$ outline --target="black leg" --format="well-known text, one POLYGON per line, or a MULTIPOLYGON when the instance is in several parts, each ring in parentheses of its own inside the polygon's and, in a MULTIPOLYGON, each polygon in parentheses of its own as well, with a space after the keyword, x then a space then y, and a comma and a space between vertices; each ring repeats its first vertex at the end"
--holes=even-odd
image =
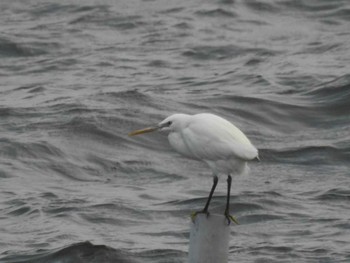
POLYGON ((208 213, 208 208, 213 195, 213 194, 218 182, 218 178, 215 174, 213 178, 213 183, 209 196, 207 200, 207 202, 202 212, 204 213, 208 213))
POLYGON ((232 178, 231 175, 228 175, 227 182, 227 199, 225 213, 224 213, 226 218, 227 218, 229 226, 231 222, 232 221, 237 224, 239 224, 235 217, 231 216, 229 213, 230 196, 231 186, 232 182, 232 178))
POLYGON ((228 175, 227 182, 227 199, 225 213, 226 216, 229 215, 229 209, 230 197, 230 193, 231 189, 232 179, 231 175, 228 175))
POLYGON ((191 217, 193 224, 195 221, 195 217, 200 213, 205 213, 208 217, 209 215, 208 208, 214 192, 218 182, 218 177, 215 175, 214 174, 213 180, 213 184, 208 198, 205 206, 203 210, 195 212, 194 211, 191 215, 191 217))

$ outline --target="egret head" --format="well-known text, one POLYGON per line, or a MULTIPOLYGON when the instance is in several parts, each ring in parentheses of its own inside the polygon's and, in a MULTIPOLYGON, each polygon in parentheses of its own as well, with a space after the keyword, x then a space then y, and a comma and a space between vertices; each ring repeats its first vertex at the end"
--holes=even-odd
POLYGON ((134 131, 129 133, 128 135, 131 136, 147 133, 155 131, 168 132, 172 132, 181 129, 186 121, 185 121, 189 115, 181 114, 174 114, 166 118, 158 124, 152 127, 150 127, 143 129, 134 131))
POLYGON ((157 126, 159 131, 164 132, 168 132, 172 131, 172 130, 174 127, 174 122, 173 118, 170 118, 174 115, 167 117, 167 118, 160 122, 157 126))

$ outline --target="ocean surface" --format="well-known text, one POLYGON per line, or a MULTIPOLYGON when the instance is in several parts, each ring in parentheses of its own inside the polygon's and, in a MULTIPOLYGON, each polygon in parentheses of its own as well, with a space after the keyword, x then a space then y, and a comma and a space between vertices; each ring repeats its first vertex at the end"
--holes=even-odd
MULTIPOLYGON (((191 114, 205 112, 217 114, 235 123, 251 140, 259 150, 261 162, 250 163, 250 175, 233 177, 231 211, 241 225, 231 225, 230 262, 248 263, 299 262, 350 262, 350 2, 346 0, 190 0, 170 1, 152 0, 84 1, 5 0, 0 2, 0 263, 78 263, 82 262, 163 263, 187 262, 191 212, 203 208, 212 183, 211 171, 203 163, 181 157, 170 148, 166 136, 157 133, 136 137, 127 137, 128 132, 157 123, 170 114, 180 112, 191 114)), ((225 206, 226 178, 223 174, 210 207, 211 212, 223 213, 225 206)))

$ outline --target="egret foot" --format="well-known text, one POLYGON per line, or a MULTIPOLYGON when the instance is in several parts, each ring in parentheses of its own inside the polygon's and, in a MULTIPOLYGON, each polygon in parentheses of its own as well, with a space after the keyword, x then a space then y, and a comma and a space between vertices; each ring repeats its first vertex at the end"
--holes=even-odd
POLYGON ((210 213, 208 211, 202 210, 200 211, 192 212, 191 215, 191 220, 194 224, 195 220, 195 219, 197 215, 202 213, 207 215, 205 216, 208 217, 209 217, 210 213))
POLYGON ((191 219, 194 224, 195 218, 198 215, 196 214, 202 213, 206 214, 207 218, 209 215, 208 208, 214 192, 218 182, 218 178, 215 174, 213 177, 213 184, 208 198, 205 206, 203 210, 195 212, 194 211, 191 215, 191 219))
POLYGON ((228 225, 232 224, 230 223, 233 222, 238 225, 239 225, 239 223, 237 219, 233 216, 228 213, 229 212, 225 211, 225 214, 224 214, 228 222, 228 225))

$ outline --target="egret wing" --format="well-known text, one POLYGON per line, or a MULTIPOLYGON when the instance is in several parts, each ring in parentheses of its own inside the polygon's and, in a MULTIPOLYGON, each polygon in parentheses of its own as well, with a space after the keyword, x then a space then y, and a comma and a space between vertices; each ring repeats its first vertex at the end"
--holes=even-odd
POLYGON ((258 153, 257 149, 253 146, 245 135, 236 127, 232 123, 214 120, 210 120, 205 123, 201 121, 193 122, 182 131, 182 137, 184 142, 191 153, 198 159, 217 160, 226 159, 232 157, 239 158, 245 160, 251 160, 257 157, 258 153))

